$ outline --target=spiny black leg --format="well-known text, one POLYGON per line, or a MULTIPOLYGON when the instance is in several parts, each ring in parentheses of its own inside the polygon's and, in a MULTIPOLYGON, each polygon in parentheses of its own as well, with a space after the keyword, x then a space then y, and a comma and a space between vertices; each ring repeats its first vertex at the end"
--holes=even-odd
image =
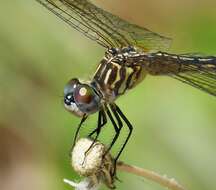
POLYGON ((123 127, 123 124, 120 117, 119 116, 116 110, 116 105, 114 104, 110 104, 110 107, 118 123, 119 128, 123 127))
MULTIPOLYGON (((112 140, 112 141, 104 155, 104 156, 110 151, 112 147, 115 143, 120 133, 121 129, 123 125, 119 117, 115 115, 117 114, 114 112, 113 112, 116 119, 117 119, 118 125, 116 123, 108 107, 106 107, 106 110, 109 117, 112 123, 116 133, 113 139, 112 140)), ((112 110, 112 107, 111 108, 112 110)))
POLYGON ((101 122, 101 111, 99 111, 98 116, 97 126, 96 129, 95 129, 87 136, 91 137, 94 133, 97 133, 98 134, 100 130, 101 122))
MULTIPOLYGON (((101 129, 107 122, 106 113, 105 114, 104 110, 99 111, 101 112, 102 121, 101 125, 101 129)), ((88 136, 89 137, 90 137, 95 133, 97 132, 98 134, 98 127, 92 131, 88 136)), ((99 124, 99 121, 98 122, 99 124)))
POLYGON ((90 139, 92 136, 93 135, 97 132, 98 128, 95 128, 88 136, 90 139))
MULTIPOLYGON (((119 116, 116 110, 116 105, 114 104, 110 104, 110 109, 111 107, 112 112, 114 115, 118 123, 119 128, 118 129, 118 133, 116 133, 115 138, 114 136, 113 142, 112 142, 109 150, 110 150, 118 138, 121 130, 123 126, 123 124, 120 117, 119 116)), ((113 176, 117 175, 116 174, 116 166, 117 160, 115 157, 114 162, 114 169, 112 175, 113 176)))
POLYGON ((72 148, 74 147, 77 139, 77 137, 81 128, 83 123, 84 123, 88 116, 86 115, 84 115, 81 120, 79 124, 75 134, 72 148))
POLYGON ((96 142, 101 131, 101 129, 107 122, 106 115, 103 109, 99 111, 98 118, 98 122, 97 127, 89 136, 96 132, 96 137, 94 138, 92 143, 88 149, 85 153, 87 154, 89 150, 93 147, 94 143, 96 142))
POLYGON ((126 117, 122 112, 119 107, 115 104, 115 106, 116 110, 119 115, 123 120, 126 124, 129 130, 128 136, 127 137, 122 147, 121 148, 121 149, 117 155, 115 159, 115 163, 116 163, 118 159, 126 145, 132 133, 133 129, 133 127, 126 117))

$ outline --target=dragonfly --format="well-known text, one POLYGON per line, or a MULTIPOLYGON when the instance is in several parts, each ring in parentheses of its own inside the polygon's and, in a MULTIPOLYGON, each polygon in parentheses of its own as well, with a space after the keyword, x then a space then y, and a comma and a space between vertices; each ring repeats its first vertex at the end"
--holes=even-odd
MULTIPOLYGON (((38 2, 74 29, 85 35, 88 38, 96 42, 105 49, 105 55, 99 63, 95 72, 90 81, 82 81, 77 78, 72 78, 66 85, 64 89, 64 104, 66 109, 77 116, 81 118, 74 139, 75 144, 81 127, 88 117, 94 113, 98 113, 97 127, 89 134, 91 138, 94 134, 94 139, 93 144, 97 140, 101 130, 109 120, 111 122, 115 132, 107 150, 109 152, 118 138, 123 127, 128 128, 128 134, 120 150, 114 159, 115 165, 131 136, 133 129, 132 125, 120 108, 115 102, 116 99, 125 94, 128 90, 132 89, 145 79, 146 75, 159 76, 169 76, 203 91, 211 95, 216 96, 216 56, 204 56, 188 54, 177 54, 167 53, 172 40, 168 38, 153 32, 145 28, 128 22, 98 7, 87 0, 35 0, 38 2)), ((116 175, 114 170, 113 175, 116 175)))

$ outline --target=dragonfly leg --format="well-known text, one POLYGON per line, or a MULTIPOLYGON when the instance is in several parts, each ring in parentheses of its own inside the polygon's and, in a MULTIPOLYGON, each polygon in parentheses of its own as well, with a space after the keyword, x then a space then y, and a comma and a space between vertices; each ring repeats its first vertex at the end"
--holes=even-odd
POLYGON ((116 123, 109 109, 107 107, 107 113, 112 123, 116 133, 112 141, 105 154, 106 155, 111 149, 115 143, 119 136, 121 130, 123 126, 123 124, 120 118, 113 107, 113 105, 110 105, 110 107, 118 123, 118 126, 116 123))
MULTIPOLYGON (((117 126, 116 122, 113 117, 108 107, 107 108, 107 113, 111 121, 115 131, 115 135, 113 139, 112 140, 112 141, 104 155, 105 156, 111 149, 115 143, 120 133, 121 129, 123 126, 122 122, 120 122, 122 121, 117 119, 118 123, 118 124, 117 126)), ((116 116, 114 112, 115 118, 116 116)))
MULTIPOLYGON (((99 117, 102 117, 103 121, 102 120, 103 124, 102 122, 100 128, 101 128, 107 123, 106 112, 105 114, 104 110, 102 110, 98 113, 102 115, 100 116, 98 116, 98 123, 102 121, 99 120, 99 117)), ((98 127, 91 132, 88 136, 90 139, 92 136, 93 135, 96 133, 98 133, 99 129, 98 130, 99 126, 98 124, 98 127)))
POLYGON ((88 149, 85 153, 86 154, 88 153, 91 148, 92 148, 94 144, 97 140, 101 131, 101 129, 107 122, 106 114, 105 113, 103 109, 99 111, 98 117, 98 121, 97 128, 89 134, 89 138, 90 137, 96 132, 96 134, 95 138, 94 138, 92 143, 88 149))
MULTIPOLYGON (((106 110, 109 117, 111 121, 116 133, 115 134, 114 138, 113 138, 111 143, 105 153, 103 157, 105 157, 105 156, 111 149, 115 143, 118 138, 120 134, 120 132, 123 126, 123 124, 118 114, 115 109, 115 105, 109 104, 111 105, 109 105, 113 113, 115 118, 115 119, 113 118, 113 117, 108 107, 106 107, 106 110), (115 120, 116 119, 117 120, 117 124, 115 120)), ((112 176, 115 176, 116 170, 116 162, 114 159, 114 169, 112 173, 112 176)))
POLYGON ((84 115, 81 120, 79 124, 74 137, 72 149, 74 147, 77 139, 78 135, 83 123, 84 123, 88 116, 86 115, 84 115))
MULTIPOLYGON (((114 104, 110 105, 110 106, 114 115, 117 120, 120 127, 120 129, 121 129, 123 125, 121 119, 125 122, 127 127, 128 127, 129 131, 129 132, 125 141, 117 155, 114 159, 114 167, 113 176, 115 176, 116 172, 116 165, 119 158, 127 143, 132 133, 133 127, 129 121, 116 104, 114 104)), ((117 138, 119 135, 118 133, 117 138)))

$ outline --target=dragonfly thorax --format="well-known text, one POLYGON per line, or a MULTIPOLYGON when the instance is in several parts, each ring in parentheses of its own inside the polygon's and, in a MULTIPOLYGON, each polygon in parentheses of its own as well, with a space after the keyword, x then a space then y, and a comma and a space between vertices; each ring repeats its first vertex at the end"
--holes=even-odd
POLYGON ((139 54, 138 50, 135 47, 131 46, 127 46, 129 47, 117 48, 111 48, 106 51, 106 53, 105 53, 107 58, 110 57, 108 58, 115 59, 121 61, 123 61, 127 59, 129 57, 134 57, 135 55, 139 55, 139 54))
POLYGON ((144 55, 144 53, 141 54, 137 49, 131 46, 121 48, 111 48, 107 50, 104 57, 98 66, 94 75, 93 80, 97 85, 97 87, 102 94, 104 99, 109 102, 112 102, 121 95, 122 95, 128 90, 134 87, 146 76, 146 72, 142 63, 136 60, 140 55, 144 55))

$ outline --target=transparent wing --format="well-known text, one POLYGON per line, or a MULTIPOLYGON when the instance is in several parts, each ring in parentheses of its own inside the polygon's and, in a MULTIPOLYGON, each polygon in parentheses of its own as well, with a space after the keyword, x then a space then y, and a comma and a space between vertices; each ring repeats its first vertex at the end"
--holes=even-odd
POLYGON ((192 86, 208 93, 212 95, 216 96, 216 64, 197 65, 196 65, 190 64, 192 65, 184 65, 188 70, 188 71, 176 74, 170 76, 184 83, 188 84, 192 86))
POLYGON ((171 40, 170 39, 150 31, 149 30, 130 23, 97 7, 91 3, 87 0, 35 0, 44 6, 63 20, 67 23, 72 27, 79 31, 89 38, 97 42, 104 47, 108 48, 113 47, 135 46, 145 51, 153 51, 164 50, 169 48, 171 40))
POLYGON ((195 56, 190 54, 186 56, 171 54, 160 52, 154 53, 148 55, 144 54, 139 56, 135 56, 128 59, 128 64, 131 65, 138 63, 143 63, 147 71, 150 75, 157 76, 162 76, 166 75, 176 79, 208 93, 212 95, 216 96, 216 56, 201 56, 199 55, 195 56))

